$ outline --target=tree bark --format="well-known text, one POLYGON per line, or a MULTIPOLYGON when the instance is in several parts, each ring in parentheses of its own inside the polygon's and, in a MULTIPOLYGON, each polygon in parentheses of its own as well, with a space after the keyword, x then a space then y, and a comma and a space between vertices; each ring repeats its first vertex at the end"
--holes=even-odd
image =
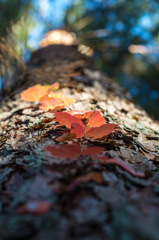
POLYGON ((23 85, 1 102, 0 119, 1 128, 0 133, 0 182, 1 186, 0 207, 0 239, 27 239, 31 240, 54 239, 85 239, 89 240, 104 239, 117 240, 149 239, 158 240, 159 232, 158 224, 159 220, 159 167, 159 126, 143 109, 135 104, 127 92, 113 80, 93 68, 91 60, 78 52, 76 46, 53 45, 38 50, 33 53, 24 76, 23 85), (64 143, 57 143, 56 138, 60 131, 53 128, 55 124, 53 113, 40 111, 37 103, 30 103, 22 101, 19 94, 27 88, 37 84, 52 84, 59 81, 63 94, 74 98, 75 102, 64 110, 76 110, 101 111, 107 123, 119 123, 120 130, 113 133, 102 139, 93 140, 81 139, 69 141, 67 145, 73 142, 80 144, 81 148, 85 148, 93 146, 101 146, 105 149, 104 153, 110 158, 117 159, 124 164, 111 163, 103 164, 96 163, 91 156, 79 156, 73 159, 63 159, 48 156, 43 147, 49 144, 55 145, 64 143))

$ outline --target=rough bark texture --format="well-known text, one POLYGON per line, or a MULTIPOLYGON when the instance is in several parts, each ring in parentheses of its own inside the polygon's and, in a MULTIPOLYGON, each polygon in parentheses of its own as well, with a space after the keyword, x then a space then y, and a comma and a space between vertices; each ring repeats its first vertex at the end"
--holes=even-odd
POLYGON ((56 239, 63 240, 72 239, 93 240, 102 239, 119 240, 148 239, 158 240, 159 232, 158 224, 159 220, 159 126, 142 109, 134 104, 130 96, 115 82, 92 68, 90 60, 79 53, 75 46, 54 45, 39 50, 33 53, 29 64, 30 68, 25 74, 23 85, 2 102, 0 113, 0 155, 0 239, 27 239, 31 240, 56 239), (64 94, 75 98, 75 102, 64 110, 98 110, 102 112, 107 122, 120 123, 120 132, 116 132, 103 139, 97 140, 78 139, 73 141, 80 144, 83 149, 92 146, 101 146, 105 148, 104 154, 112 158, 118 157, 131 168, 144 173, 146 177, 138 177, 136 171, 132 174, 115 164, 98 164, 90 157, 80 156, 74 160, 62 159, 48 156, 42 148, 49 143, 53 145, 57 143, 55 139, 59 135, 59 131, 53 128, 55 123, 53 113, 49 112, 43 113, 38 107, 38 103, 28 103, 21 100, 19 92, 38 83, 45 84, 51 84, 58 81, 64 94))

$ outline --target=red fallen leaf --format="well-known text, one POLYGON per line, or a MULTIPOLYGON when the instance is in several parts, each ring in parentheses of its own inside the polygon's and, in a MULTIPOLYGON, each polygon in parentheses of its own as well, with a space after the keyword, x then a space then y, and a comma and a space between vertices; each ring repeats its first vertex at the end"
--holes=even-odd
POLYGON ((145 174, 141 172, 139 172, 134 170, 125 163, 119 158, 108 158, 108 156, 94 156, 93 159, 97 159, 101 161, 100 163, 103 164, 113 164, 117 165, 121 167, 132 175, 140 177, 145 177, 145 174))
POLYGON ((96 156, 92 156, 92 159, 97 160, 101 160, 101 162, 99 162, 99 164, 102 163, 100 164, 107 163, 107 161, 109 158, 110 157, 106 156, 101 155, 103 156, 97 155, 96 156))
POLYGON ((100 111, 96 111, 92 113, 89 117, 87 124, 87 126, 92 127, 98 127, 104 124, 105 124, 105 120, 100 111))
POLYGON ((87 150, 82 151, 82 155, 85 156, 90 156, 94 155, 99 154, 105 150, 105 148, 103 147, 97 146, 93 146, 86 149, 87 150))
POLYGON ((115 128, 119 126, 118 124, 114 124, 108 123, 109 124, 104 124, 99 127, 92 128, 91 130, 87 131, 86 132, 85 137, 95 139, 102 138, 102 137, 107 135, 114 131, 115 130, 116 130, 115 128))
POLYGON ((36 85, 25 90, 20 94, 22 99, 25 101, 31 102, 38 101, 39 101, 41 97, 42 97, 47 93, 48 89, 48 84, 47 86, 43 86, 39 84, 36 85))
POLYGON ((93 127, 85 127, 85 134, 89 131, 95 128, 93 127))
POLYGON ((73 110, 66 112, 72 115, 77 118, 82 119, 82 114, 86 113, 85 112, 84 110, 80 111, 81 110, 73 110))
POLYGON ((93 112, 93 111, 79 110, 74 110, 67 112, 70 113, 72 115, 73 115, 78 118, 83 119, 88 119, 93 112))
POLYGON ((71 110, 73 111, 69 111, 68 113, 78 118, 83 119, 88 119, 93 112, 93 111, 79 110, 71 110))
POLYGON ((59 122, 62 126, 63 125, 68 128, 71 128, 72 123, 77 123, 84 127, 84 125, 81 120, 73 116, 66 112, 58 112, 54 114, 55 116, 55 121, 59 122))
POLYGON ((82 115, 78 114, 74 114, 73 116, 79 119, 82 119, 82 115))
POLYGON ((72 133, 65 133, 63 134, 55 139, 57 140, 55 141, 61 142, 68 141, 73 139, 76 138, 76 134, 72 133))
POLYGON ((79 156, 81 152, 81 150, 80 145, 76 144, 69 144, 65 145, 61 145, 55 146, 49 145, 44 147, 45 150, 49 152, 51 156, 54 156, 65 159, 73 159, 79 156))
POLYGON ((54 156, 65 159, 72 159, 77 157, 81 155, 84 156, 91 156, 96 154, 100 154, 105 148, 97 146, 87 148, 86 150, 82 151, 81 152, 81 148, 79 144, 66 144, 62 145, 54 145, 56 146, 49 145, 44 147, 44 150, 48 151, 51 155, 52 156, 54 156))
POLYGON ((88 111, 84 113, 82 117, 83 119, 87 119, 95 112, 92 111, 88 111))
POLYGON ((70 133, 74 133, 76 138, 80 138, 84 136, 85 128, 85 126, 75 122, 71 124, 71 129, 70 133))
POLYGON ((47 201, 30 201, 28 202, 22 206, 17 209, 17 212, 20 214, 33 214, 40 215, 45 213, 48 212, 48 211, 51 207, 51 203, 47 201))

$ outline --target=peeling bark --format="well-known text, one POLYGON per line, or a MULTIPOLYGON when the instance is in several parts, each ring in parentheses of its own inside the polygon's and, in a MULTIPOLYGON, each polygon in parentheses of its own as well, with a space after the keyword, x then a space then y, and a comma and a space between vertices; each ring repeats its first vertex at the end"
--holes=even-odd
POLYGON ((1 127, 0 132, 0 182, 1 186, 0 207, 0 233, 1 239, 27 239, 31 240, 52 239, 112 239, 144 239, 151 239, 158 240, 159 231, 158 227, 159 215, 159 206, 158 202, 159 192, 159 125, 140 107, 135 105, 128 93, 115 82, 92 67, 91 60, 80 54, 75 46, 52 45, 34 52, 30 61, 28 69, 24 77, 24 84, 1 103, 0 118, 1 127), (56 138, 59 134, 59 130, 54 129, 55 122, 53 113, 40 111, 37 103, 28 103, 21 100, 20 95, 21 91, 36 84, 52 84, 59 81, 63 95, 75 98, 75 102, 64 110, 76 110, 101 111, 107 122, 120 124, 120 130, 112 133, 103 139, 94 140, 80 139, 75 141, 84 149, 94 146, 100 146, 105 148, 104 154, 111 158, 118 158, 135 172, 142 172, 145 177, 133 174, 117 164, 99 164, 90 156, 79 156, 73 159, 62 159, 47 155, 43 148, 48 144, 57 145, 56 138))

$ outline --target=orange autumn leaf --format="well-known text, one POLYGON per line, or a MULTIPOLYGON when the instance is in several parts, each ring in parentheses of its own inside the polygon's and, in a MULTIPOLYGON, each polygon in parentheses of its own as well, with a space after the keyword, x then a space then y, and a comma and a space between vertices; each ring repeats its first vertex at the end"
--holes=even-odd
MULTIPOLYGON (((105 120, 100 111, 96 111, 94 112, 91 114, 90 114, 88 119, 87 126, 92 127, 98 127, 104 124, 105 124, 105 120)), ((84 116, 86 114, 85 112, 84 116)))
POLYGON ((114 124, 108 123, 109 124, 104 124, 98 127, 93 128, 90 130, 86 132, 85 137, 92 138, 92 139, 96 139, 101 138, 109 134, 115 130, 116 130, 115 128, 119 126, 118 124, 114 124))
POLYGON ((76 137, 76 138, 80 138, 84 136, 85 128, 85 126, 80 124, 76 122, 75 122, 71 124, 71 129, 70 133, 74 133, 76 137))
POLYGON ((46 99, 42 101, 41 100, 41 104, 39 108, 44 111, 47 112, 45 111, 52 110, 57 110, 55 111, 63 109, 65 105, 60 99, 52 98, 48 98, 46 99))
POLYGON ((69 105, 74 102, 74 99, 70 97, 62 96, 61 100, 64 102, 65 106, 69 105))
POLYGON ((77 123, 83 126, 84 128, 84 125, 81 120, 71 115, 66 112, 58 112, 54 114, 55 116, 55 121, 56 121, 62 125, 64 125, 66 127, 71 129, 72 122, 73 123, 77 123))
POLYGON ((57 93, 53 92, 48 92, 47 94, 40 99, 41 104, 40 109, 44 111, 53 110, 57 110, 55 111, 63 109, 66 105, 68 105, 74 101, 72 98, 67 97, 63 97, 61 92, 57 93))
POLYGON ((60 99, 60 101, 62 97, 62 93, 61 92, 57 92, 57 93, 50 91, 52 92, 48 92, 45 96, 42 96, 44 97, 39 100, 42 101, 47 101, 47 99, 52 99, 53 98, 60 99))
POLYGON ((62 94, 60 91, 59 93, 49 92, 48 94, 48 98, 56 98, 61 100, 64 104, 66 106, 72 103, 73 101, 74 103, 74 99, 70 97, 62 96, 62 94))
POLYGON ((84 119, 88 119, 91 115, 92 113, 93 115, 93 111, 88 111, 84 113, 82 117, 84 119))
POLYGON ((21 93, 21 98, 26 101, 30 102, 39 101, 40 99, 41 104, 40 109, 44 111, 53 110, 55 111, 63 109, 66 105, 68 105, 74 101, 75 100, 69 97, 62 96, 62 94, 61 92, 57 93, 54 92, 59 89, 59 83, 55 82, 55 83, 51 85, 47 85, 43 86, 39 84, 38 84, 30 88, 29 88, 21 93))
POLYGON ((58 82, 55 82, 55 83, 50 86, 49 85, 48 92, 54 91, 52 92, 54 92, 59 89, 60 85, 58 82))
POLYGON ((36 85, 25 90, 20 94, 22 99, 25 101, 30 102, 39 101, 41 97, 42 97, 46 94, 48 90, 48 86, 43 86, 39 84, 36 85))

